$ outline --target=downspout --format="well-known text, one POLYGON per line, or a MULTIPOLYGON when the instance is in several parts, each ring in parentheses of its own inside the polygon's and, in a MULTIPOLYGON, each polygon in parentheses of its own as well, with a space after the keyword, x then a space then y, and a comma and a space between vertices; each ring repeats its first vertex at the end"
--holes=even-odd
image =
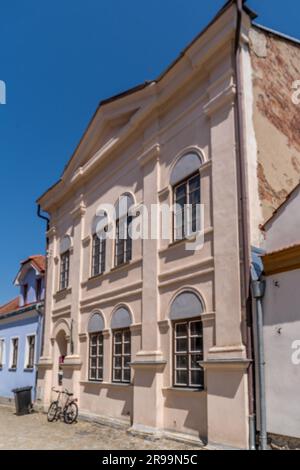
POLYGON ((266 282, 260 279, 252 282, 252 295, 256 302, 256 323, 257 337, 258 361, 259 391, 259 398, 260 420, 260 450, 267 450, 267 430, 266 407, 265 371, 264 343, 263 328, 263 299, 265 292, 266 282))
MULTIPOLYGON (((46 312, 46 305, 47 287, 46 289, 47 283, 48 262, 48 258, 49 252, 48 254, 49 240, 47 235, 46 240, 46 261, 45 278, 44 282, 45 286, 44 291, 45 292, 44 297, 44 312, 46 312)), ((46 231, 48 232, 50 228, 50 218, 42 214, 41 213, 41 207, 39 203, 38 205, 37 212, 37 216, 41 219, 45 221, 46 221, 46 231)), ((42 334, 41 349, 41 355, 43 355, 44 347, 45 324, 45 319, 44 317, 42 334)))
POLYGON ((243 84, 241 68, 242 66, 241 62, 242 50, 241 42, 243 11, 243 5, 246 0, 236 0, 237 20, 235 43, 235 65, 236 87, 236 123, 237 145, 237 173, 239 196, 239 210, 241 218, 240 229, 240 240, 243 256, 242 289, 242 294, 243 324, 246 329, 243 336, 246 344, 247 356, 250 361, 250 365, 248 371, 249 420, 249 446, 250 450, 256 450, 255 439, 256 429, 255 422, 255 408, 254 404, 255 400, 254 383, 253 356, 251 314, 251 307, 247 309, 249 307, 250 287, 250 270, 251 260, 250 251, 251 253, 249 230, 249 203, 248 198, 246 170, 247 168, 244 144, 244 114, 243 91, 243 84))

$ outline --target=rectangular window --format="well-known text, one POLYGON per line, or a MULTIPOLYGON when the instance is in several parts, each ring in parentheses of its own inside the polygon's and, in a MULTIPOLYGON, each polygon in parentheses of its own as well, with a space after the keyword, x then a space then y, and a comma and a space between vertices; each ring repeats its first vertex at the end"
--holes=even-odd
POLYGON ((41 300, 42 296, 42 279, 37 279, 36 282, 36 300, 39 301, 41 300))
POLYGON ((27 305, 28 301, 28 284, 25 284, 23 287, 23 295, 24 305, 27 305))
POLYGON ((17 338, 13 338, 11 341, 11 349, 12 347, 11 354, 11 369, 17 369, 18 359, 18 355, 19 339, 17 338))
POLYGON ((91 334, 90 337, 89 363, 89 381, 97 381, 99 382, 103 381, 103 346, 104 348, 103 339, 103 333, 98 333, 94 334, 91 334))
POLYGON ((199 206, 201 198, 200 189, 200 174, 196 174, 181 183, 174 188, 174 194, 173 196, 175 208, 174 217, 174 241, 182 240, 200 230, 200 215, 199 206))
POLYGON ((203 360, 203 328, 201 320, 193 320, 189 321, 183 321, 174 324, 174 387, 195 388, 204 388, 204 374, 199 362, 203 360))
POLYGON ((32 369, 34 368, 35 352, 35 335, 33 335, 27 337, 27 353, 26 368, 28 369, 32 369))
POLYGON ((131 333, 129 329, 122 329, 124 330, 115 331, 113 337, 113 382, 130 383, 131 377, 131 370, 130 366, 131 358, 131 333))
POLYGON ((125 263, 130 261, 132 258, 132 240, 130 236, 129 229, 130 225, 132 221, 132 217, 128 216, 123 218, 116 221, 116 229, 115 252, 115 266, 119 266, 125 263))
POLYGON ((106 256, 106 232, 104 231, 100 234, 95 234, 93 238, 93 245, 92 268, 92 276, 97 276, 105 272, 106 256))
POLYGON ((0 339, 0 367, 1 369, 4 365, 4 361, 5 347, 5 341, 4 339, 0 339))
POLYGON ((70 258, 70 254, 68 250, 67 252, 61 255, 61 259, 60 278, 60 290, 63 290, 68 288, 69 284, 69 278, 70 258))

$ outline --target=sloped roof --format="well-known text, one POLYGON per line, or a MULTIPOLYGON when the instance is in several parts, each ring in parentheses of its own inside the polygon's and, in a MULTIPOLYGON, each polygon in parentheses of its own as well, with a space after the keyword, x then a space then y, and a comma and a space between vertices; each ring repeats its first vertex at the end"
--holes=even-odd
MULTIPOLYGON (((206 33, 209 29, 237 0, 227 0, 211 21, 207 25, 185 48, 171 64, 156 78, 152 80, 148 80, 128 90, 126 90, 116 95, 110 97, 101 101, 100 102, 87 127, 73 153, 66 165, 60 178, 60 179, 49 188, 38 198, 37 203, 39 204, 41 199, 50 191, 61 183, 63 175, 71 163, 93 123, 98 113, 99 109, 106 105, 119 100, 129 95, 133 95, 138 92, 145 89, 155 83, 159 83, 175 66, 185 55, 188 50, 206 33)), ((251 20, 257 19, 257 14, 249 7, 245 4, 247 0, 243 0, 242 3, 243 9, 249 16, 251 20)))
POLYGON ((37 269, 41 274, 45 272, 46 268, 46 260, 45 256, 41 255, 34 255, 21 262, 22 267, 23 266, 28 263, 31 262, 32 262, 37 269))
POLYGON ((264 224, 260 226, 260 229, 264 231, 265 230, 267 225, 275 218, 280 210, 288 203, 291 198, 300 188, 300 181, 288 195, 287 195, 285 199, 281 204, 273 213, 270 218, 266 220, 264 224))
POLYGON ((0 315, 11 313, 19 309, 19 297, 16 298, 10 301, 2 306, 0 306, 0 315))

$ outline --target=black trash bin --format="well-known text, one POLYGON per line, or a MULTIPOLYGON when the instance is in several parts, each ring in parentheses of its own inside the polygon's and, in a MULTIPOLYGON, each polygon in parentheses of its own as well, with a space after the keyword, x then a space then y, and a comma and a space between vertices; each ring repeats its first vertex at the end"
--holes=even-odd
POLYGON ((21 416, 23 415, 30 414, 32 410, 32 402, 31 395, 32 387, 23 387, 25 388, 20 388, 12 390, 15 396, 15 400, 16 412, 17 416, 21 416))

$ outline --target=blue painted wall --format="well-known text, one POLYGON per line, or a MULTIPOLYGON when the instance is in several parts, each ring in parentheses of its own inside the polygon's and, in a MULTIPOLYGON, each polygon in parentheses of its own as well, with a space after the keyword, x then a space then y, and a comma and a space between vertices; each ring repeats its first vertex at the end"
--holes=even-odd
MULTIPOLYGON (((26 272, 26 274, 22 280, 22 284, 20 287, 20 307, 24 306, 24 286, 26 283, 28 287, 27 300, 27 304, 30 304, 38 301, 36 294, 36 286, 37 278, 35 270, 32 268, 26 272)), ((42 293, 40 301, 44 299, 45 292, 44 277, 42 280, 42 293)))
POLYGON ((35 399, 36 391, 36 383, 37 369, 36 365, 39 361, 41 351, 41 347, 43 327, 43 318, 36 309, 36 302, 41 303, 44 299, 45 292, 44 277, 42 280, 42 285, 41 298, 38 302, 36 293, 37 281, 39 274, 32 268, 25 267, 23 276, 21 272, 20 290, 19 293, 20 297, 19 306, 27 311, 19 311, 7 316, 4 315, 0 317, 0 340, 4 340, 4 358, 2 366, 0 369, 0 397, 7 398, 12 398, 14 395, 12 389, 30 386, 33 388, 32 393, 33 400, 35 399), (27 355, 27 337, 35 334, 35 355, 34 368, 30 370, 26 369, 27 355), (12 346, 12 338, 19 338, 18 351, 18 360, 16 370, 11 370, 12 346), (24 285, 28 284, 27 307, 24 305, 24 285), (28 307, 29 304, 33 304, 32 306, 28 307))
POLYGON ((37 369, 36 366, 40 356, 42 323, 42 319, 36 311, 32 312, 18 314, 11 318, 0 322, 0 339, 5 340, 4 352, 4 361, 2 369, 0 369, 0 396, 7 398, 13 397, 12 389, 29 386, 33 387, 33 399, 35 398, 36 376, 37 369), (35 356, 35 365, 33 370, 26 370, 26 344, 28 335, 36 335, 35 356), (10 368, 11 351, 12 345, 10 340, 15 337, 19 337, 19 343, 17 369, 13 371, 10 368))

